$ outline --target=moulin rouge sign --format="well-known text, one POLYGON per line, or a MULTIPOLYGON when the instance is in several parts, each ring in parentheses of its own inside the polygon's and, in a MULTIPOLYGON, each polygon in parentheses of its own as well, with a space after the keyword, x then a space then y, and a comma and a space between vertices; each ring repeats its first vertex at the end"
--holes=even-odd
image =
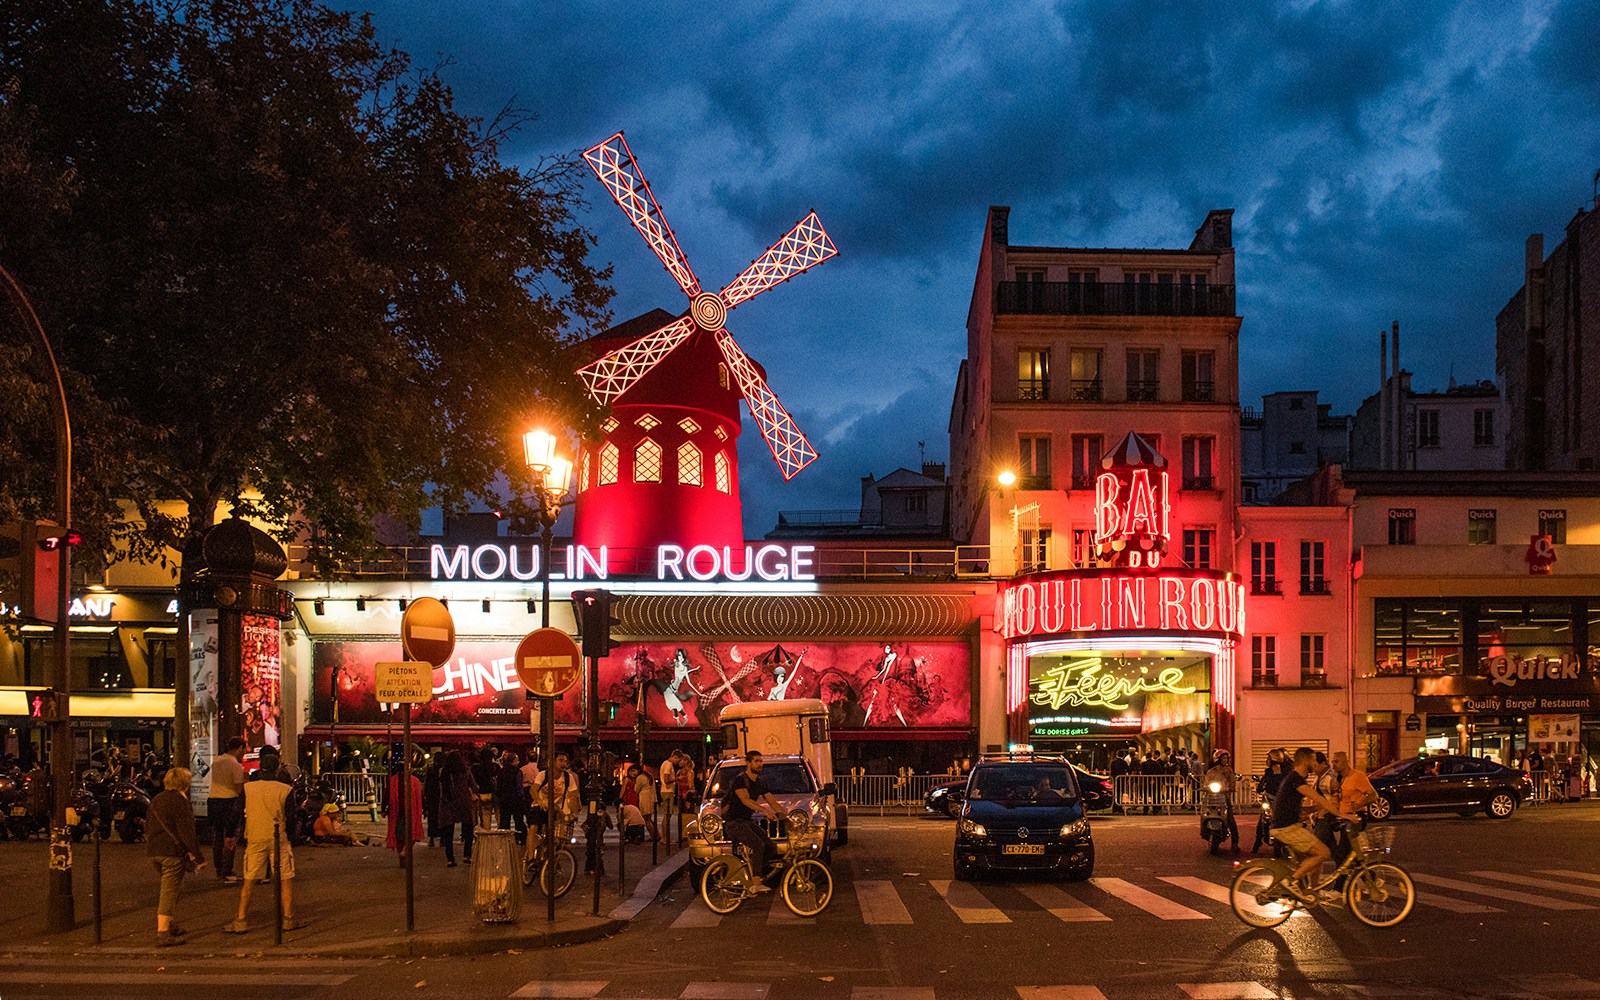
POLYGON ((1227 574, 1165 566, 1170 532, 1170 487, 1166 461, 1141 438, 1131 434, 1101 462, 1104 469, 1096 481, 1095 532, 1097 568, 1040 574, 1011 581, 1000 588, 1000 632, 1008 639, 1057 634, 1136 631, 1153 631, 1239 637, 1244 631, 1244 585, 1227 574))
MULTIPOLYGON (((656 579, 663 581, 744 581, 754 578, 765 582, 810 581, 815 580, 815 545, 747 545, 740 549, 726 546, 662 544, 657 550, 656 579)), ((436 580, 533 580, 541 577, 539 547, 491 544, 451 547, 435 544, 430 549, 430 577, 436 580)), ((552 574, 552 579, 603 580, 608 579, 608 559, 605 545, 596 552, 585 546, 566 546, 567 574, 552 574)))

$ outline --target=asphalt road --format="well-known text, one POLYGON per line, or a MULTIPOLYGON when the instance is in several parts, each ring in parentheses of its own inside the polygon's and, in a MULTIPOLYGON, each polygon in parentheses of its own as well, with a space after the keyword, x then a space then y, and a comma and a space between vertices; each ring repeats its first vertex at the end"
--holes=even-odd
POLYGON ((781 1000, 808 997, 860 1000, 1097 1000, 1101 998, 1441 997, 1600 998, 1600 805, 1521 810, 1510 821, 1425 817, 1399 819, 1395 857, 1418 881, 1419 905, 1408 921, 1388 931, 1366 928, 1339 907, 1298 915, 1277 930, 1252 930, 1239 923, 1219 896, 1229 877, 1232 856, 1209 857, 1190 817, 1104 817, 1094 821, 1098 866, 1092 882, 1055 884, 1011 879, 967 885, 950 882, 951 821, 856 816, 850 845, 835 853, 836 894, 829 908, 813 921, 793 917, 774 894, 721 919, 709 912, 682 879, 611 940, 543 952, 404 961, 218 960, 176 955, 164 965, 105 956, 11 961, 0 967, 0 998, 58 996, 255 998, 439 996, 781 1000))

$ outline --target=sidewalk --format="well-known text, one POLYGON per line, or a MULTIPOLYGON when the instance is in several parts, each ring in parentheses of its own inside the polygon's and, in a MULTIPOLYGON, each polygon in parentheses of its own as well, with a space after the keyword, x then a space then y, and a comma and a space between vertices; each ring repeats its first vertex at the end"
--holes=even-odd
MULTIPOLYGON (((206 955, 261 954, 339 957, 434 956, 545 948, 595 940, 617 933, 687 864, 688 852, 658 850, 659 864, 652 868, 650 845, 630 845, 626 849, 625 892, 618 892, 616 834, 608 840, 598 916, 594 915, 593 878, 582 874, 582 843, 575 846, 580 871, 570 892, 557 901, 555 922, 547 922, 546 899, 535 886, 524 887, 520 919, 512 924, 486 924, 472 914, 472 867, 458 857, 458 868, 446 868, 442 848, 419 845, 414 871, 415 933, 405 933, 404 873, 395 854, 382 848, 299 847, 295 849, 294 910, 307 927, 283 934, 283 945, 274 945, 272 885, 256 885, 251 899, 249 933, 233 936, 220 929, 235 916, 241 885, 219 883, 209 865, 184 879, 175 922, 189 931, 185 945, 157 950, 153 945, 158 878, 142 844, 105 843, 101 847, 103 944, 96 945, 93 926, 94 845, 75 845, 73 880, 77 929, 59 936, 45 933, 46 845, 42 840, 0 843, 0 868, 19 903, 0 908, 0 954, 158 954, 175 958, 206 955)), ((353 829, 382 838, 382 825, 355 823, 353 829)))

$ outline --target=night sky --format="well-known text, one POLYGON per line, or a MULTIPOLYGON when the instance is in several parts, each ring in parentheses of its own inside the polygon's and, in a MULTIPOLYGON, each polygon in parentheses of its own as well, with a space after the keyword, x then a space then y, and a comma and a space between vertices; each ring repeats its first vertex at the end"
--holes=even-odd
MULTIPOLYGON (((1397 319, 1418 389, 1493 377, 1494 316, 1521 284, 1525 237, 1542 231, 1549 252, 1576 211, 1589 205, 1600 157, 1600 3, 1471 3, 804 3, 670 4, 391 0, 350 6, 372 10, 380 37, 426 66, 441 60, 463 111, 488 116, 510 103, 539 115, 502 152, 514 163, 579 151, 622 128, 702 284, 717 290, 813 207, 840 248, 840 256, 736 309, 728 325, 823 456, 785 486, 749 418, 740 442, 746 536, 760 537, 781 510, 857 508, 860 477, 947 458, 947 424, 986 206, 1010 205, 1013 244, 1185 248, 1209 208, 1234 208, 1244 404, 1277 390, 1314 389, 1344 413, 1378 386, 1378 330, 1397 319)), ((616 321, 659 307, 681 313, 685 298, 596 182, 586 223, 598 238, 597 262, 615 261, 616 321)))

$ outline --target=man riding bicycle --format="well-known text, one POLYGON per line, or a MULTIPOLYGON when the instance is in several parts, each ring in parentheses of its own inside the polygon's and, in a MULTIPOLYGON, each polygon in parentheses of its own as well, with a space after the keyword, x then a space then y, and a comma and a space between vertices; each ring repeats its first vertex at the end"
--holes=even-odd
POLYGON ((767 788, 761 777, 763 762, 760 751, 751 750, 746 753, 746 768, 733 778, 723 796, 725 831, 730 840, 747 847, 751 853, 751 891, 757 893, 772 891, 762 880, 766 872, 768 859, 776 854, 776 848, 771 839, 754 821, 755 813, 760 812, 781 823, 786 818, 781 803, 767 788))
POLYGON ((1300 747, 1294 752, 1291 769, 1285 774, 1273 798, 1270 837, 1299 854, 1302 860, 1286 884, 1289 892, 1304 901, 1310 899, 1303 886, 1305 878, 1315 872, 1332 857, 1330 849, 1301 823, 1302 804, 1308 800, 1332 815, 1345 819, 1356 818, 1342 810, 1340 803, 1318 793, 1310 774, 1317 753, 1310 747, 1300 747))

